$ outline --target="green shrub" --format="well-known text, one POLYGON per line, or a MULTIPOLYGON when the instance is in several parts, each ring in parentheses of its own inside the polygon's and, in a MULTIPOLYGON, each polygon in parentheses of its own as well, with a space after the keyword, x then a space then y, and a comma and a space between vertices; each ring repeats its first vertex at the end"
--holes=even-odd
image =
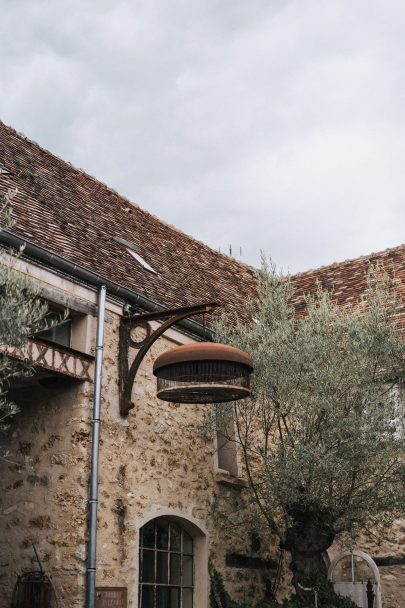
MULTIPOLYGON (((349 599, 341 596, 335 593, 333 589, 329 584, 318 590, 318 608, 359 608, 349 599)), ((257 603, 253 608, 313 608, 314 604, 314 594, 310 593, 304 603, 298 598, 294 596, 283 602, 281 605, 274 602, 269 602, 265 600, 257 603)))
MULTIPOLYGON (((225 588, 222 576, 210 562, 209 569, 211 583, 210 604, 210 608, 313 608, 314 604, 314 594, 310 594, 310 597, 304 602, 295 596, 292 597, 280 604, 272 600, 265 599, 261 600, 255 604, 243 603, 239 603, 233 600, 225 588)), ((328 584, 318 590, 318 608, 357 608, 357 605, 353 603, 350 599, 340 596, 334 592, 332 586, 328 584)))

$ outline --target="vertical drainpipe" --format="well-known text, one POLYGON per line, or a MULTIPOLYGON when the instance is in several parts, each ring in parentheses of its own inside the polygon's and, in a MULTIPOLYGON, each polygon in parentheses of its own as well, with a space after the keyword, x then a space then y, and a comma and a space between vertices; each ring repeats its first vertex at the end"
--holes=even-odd
POLYGON ((95 604, 96 568, 97 513, 98 501, 98 479, 99 457, 100 429, 101 401, 102 374, 103 362, 104 338, 104 326, 106 291, 106 286, 102 285, 99 290, 98 299, 98 307, 97 330, 95 361, 93 408, 92 435, 91 471, 90 482, 90 487, 88 530, 87 573, 86 598, 86 608, 94 608, 95 604))

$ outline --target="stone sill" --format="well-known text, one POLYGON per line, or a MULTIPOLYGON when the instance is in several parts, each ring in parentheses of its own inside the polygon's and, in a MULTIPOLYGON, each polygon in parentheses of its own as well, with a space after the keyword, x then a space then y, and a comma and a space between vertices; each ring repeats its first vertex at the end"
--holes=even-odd
POLYGON ((228 471, 222 470, 217 470, 215 477, 215 481, 219 484, 236 488, 240 488, 240 489, 248 487, 248 483, 245 479, 238 477, 234 477, 230 475, 228 471))

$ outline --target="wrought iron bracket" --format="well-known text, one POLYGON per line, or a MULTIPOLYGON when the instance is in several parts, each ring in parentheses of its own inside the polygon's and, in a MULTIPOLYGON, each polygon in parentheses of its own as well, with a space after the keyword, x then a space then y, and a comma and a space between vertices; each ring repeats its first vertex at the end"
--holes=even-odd
POLYGON ((213 302, 198 305, 149 313, 127 314, 122 317, 120 326, 119 363, 120 403, 120 413, 125 416, 135 407, 131 399, 133 387, 137 372, 142 361, 154 342, 168 329, 183 319, 192 316, 211 312, 220 305, 213 302), (133 331, 142 326, 146 332, 145 337, 139 341, 133 340, 133 331), (154 320, 165 321, 153 331, 150 322, 154 320), (130 349, 137 351, 134 360, 129 364, 130 349))

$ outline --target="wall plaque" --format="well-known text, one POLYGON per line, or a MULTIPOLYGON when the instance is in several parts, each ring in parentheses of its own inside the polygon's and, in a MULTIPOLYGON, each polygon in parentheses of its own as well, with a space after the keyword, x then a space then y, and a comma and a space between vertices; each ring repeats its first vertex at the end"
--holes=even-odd
POLYGON ((127 608, 127 587, 96 587, 96 602, 95 604, 96 608, 127 608))

